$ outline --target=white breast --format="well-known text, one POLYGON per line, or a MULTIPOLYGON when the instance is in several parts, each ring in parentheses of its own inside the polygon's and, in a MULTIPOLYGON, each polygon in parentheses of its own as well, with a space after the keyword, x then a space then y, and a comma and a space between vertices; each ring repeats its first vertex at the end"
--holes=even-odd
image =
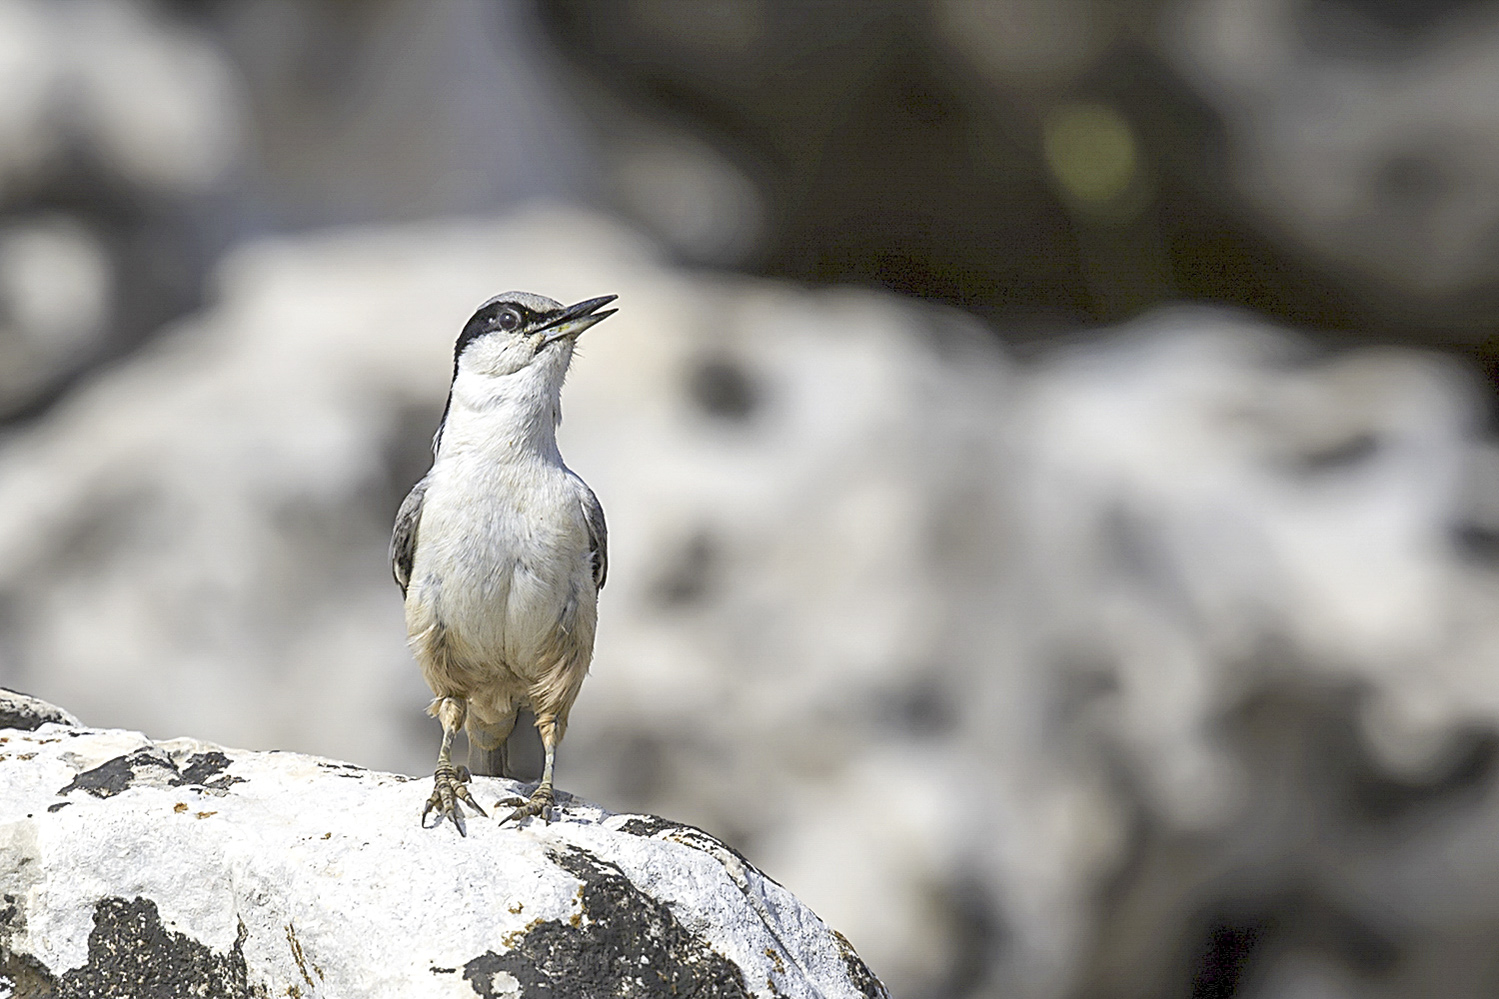
POLYGON ((538 440, 535 426, 504 405, 475 405, 455 390, 454 399, 425 497, 408 594, 408 623, 415 625, 436 620, 446 632, 455 652, 477 669, 503 668, 521 680, 533 679, 554 660, 560 633, 574 630, 574 618, 583 610, 591 620, 596 600, 589 558, 589 540, 576 482, 557 453, 550 425, 538 440))

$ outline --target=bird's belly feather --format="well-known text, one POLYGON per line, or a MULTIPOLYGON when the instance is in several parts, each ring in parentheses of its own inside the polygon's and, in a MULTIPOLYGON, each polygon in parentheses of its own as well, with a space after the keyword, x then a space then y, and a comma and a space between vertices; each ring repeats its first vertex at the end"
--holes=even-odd
POLYGON ((456 495, 438 482, 430 489, 423 512, 407 601, 408 630, 427 681, 434 691, 471 694, 486 688, 524 700, 526 691, 564 661, 580 659, 584 670, 590 657, 596 600, 589 571, 586 529, 565 505, 551 503, 547 493, 527 497, 531 511, 510 500, 456 495), (535 517, 536 506, 552 506, 564 516, 535 517), (555 525, 551 531, 536 528, 538 522, 555 525))

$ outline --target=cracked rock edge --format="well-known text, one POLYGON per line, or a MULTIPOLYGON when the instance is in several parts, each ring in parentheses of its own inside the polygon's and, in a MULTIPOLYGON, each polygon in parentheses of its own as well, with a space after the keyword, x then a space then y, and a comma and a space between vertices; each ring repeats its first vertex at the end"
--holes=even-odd
MULTIPOLYGON (((630 817, 618 826, 618 831, 637 836, 671 841, 710 853, 721 850, 737 858, 744 866, 766 880, 779 884, 748 861, 743 854, 716 837, 697 827, 651 815, 639 815, 630 817)), ((888 995, 878 979, 863 961, 843 934, 830 928, 851 983, 866 999, 888 999, 888 995)))

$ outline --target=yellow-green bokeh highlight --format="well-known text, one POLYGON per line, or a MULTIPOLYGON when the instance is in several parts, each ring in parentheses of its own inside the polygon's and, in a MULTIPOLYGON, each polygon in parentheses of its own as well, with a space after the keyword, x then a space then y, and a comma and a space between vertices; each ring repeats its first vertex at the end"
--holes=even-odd
POLYGON ((1119 113, 1106 105, 1087 103, 1062 104, 1047 114, 1043 122, 1043 152, 1048 168, 1069 197, 1083 206, 1098 209, 1114 207, 1136 189, 1140 171, 1139 146, 1129 122, 1119 113))

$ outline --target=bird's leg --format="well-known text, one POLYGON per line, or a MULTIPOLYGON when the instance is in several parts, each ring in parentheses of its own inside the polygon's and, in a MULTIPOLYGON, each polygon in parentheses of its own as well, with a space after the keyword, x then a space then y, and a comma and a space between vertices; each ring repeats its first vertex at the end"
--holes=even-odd
POLYGON ((500 803, 505 804, 516 803, 517 807, 501 822, 520 819, 534 815, 539 816, 547 823, 550 819, 551 807, 554 803, 553 778, 556 746, 558 738, 555 716, 548 714, 537 714, 536 726, 544 745, 545 759, 541 781, 528 799, 510 798, 500 803))
POLYGON ((451 749, 454 736, 462 728, 466 712, 466 703, 463 698, 448 697, 435 699, 428 711, 438 718, 443 728, 443 737, 434 778, 435 787, 424 808, 421 821, 424 825, 429 812, 435 807, 439 810, 439 825, 443 816, 450 817, 461 835, 466 835, 466 829, 457 802, 461 800, 481 815, 487 815, 471 795, 467 785, 471 775, 467 767, 455 767, 451 760, 451 749))

